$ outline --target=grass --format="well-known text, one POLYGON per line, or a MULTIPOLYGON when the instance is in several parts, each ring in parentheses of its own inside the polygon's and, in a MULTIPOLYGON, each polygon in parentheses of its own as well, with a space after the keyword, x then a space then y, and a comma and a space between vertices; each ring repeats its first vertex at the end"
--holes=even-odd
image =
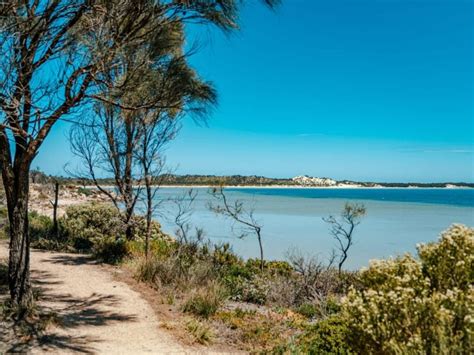
POLYGON ((214 338, 214 334, 209 326, 206 325, 202 322, 194 319, 189 319, 186 323, 186 328, 189 333, 197 343, 204 345, 208 345, 212 342, 214 338))
POLYGON ((226 292, 224 288, 219 284, 215 282, 210 283, 210 284, 193 291, 190 294, 186 300, 183 306, 183 312, 191 313, 197 316, 202 317, 207 319, 211 316, 213 316, 224 303, 226 299, 226 292))

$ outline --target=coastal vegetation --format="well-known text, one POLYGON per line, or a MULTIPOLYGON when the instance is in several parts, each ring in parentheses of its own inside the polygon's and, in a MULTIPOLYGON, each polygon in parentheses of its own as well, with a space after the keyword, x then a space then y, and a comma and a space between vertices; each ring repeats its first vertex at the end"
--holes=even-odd
POLYGON ((68 207, 65 215, 59 218, 60 234, 59 240, 54 233, 51 218, 30 213, 30 233, 34 247, 90 253, 100 261, 116 265, 154 293, 156 302, 172 312, 165 326, 172 332, 184 332, 194 341, 200 344, 230 344, 240 349, 273 353, 443 353, 448 352, 469 353, 473 345, 474 283, 474 229, 456 224, 442 234, 438 242, 418 246, 418 256, 405 255, 394 259, 373 261, 367 269, 350 272, 298 252, 290 253, 285 261, 264 261, 262 270, 260 260, 252 259, 245 260, 234 253, 228 244, 213 244, 199 234, 187 233, 187 239, 171 237, 162 233, 157 222, 150 243, 150 254, 146 258, 145 251, 146 224, 142 217, 137 217, 135 233, 131 240, 126 237, 126 226, 115 208, 108 204, 88 204, 68 207))
MULTIPOLYGON (((169 67, 179 77, 196 77, 188 65, 184 46, 185 26, 188 22, 213 25, 225 31, 236 29, 241 2, 232 0, 218 1, 131 1, 126 0, 106 1, 6 1, 0 3, 0 113, 0 165, 10 224, 9 288, 11 301, 19 310, 18 318, 23 318, 22 309, 29 309, 33 300, 30 278, 28 220, 29 175, 31 164, 54 126, 61 120, 78 121, 93 114, 90 109, 96 105, 104 105, 109 110, 122 110, 132 113, 171 111, 179 112, 190 104, 170 94, 182 89, 181 85, 170 85, 162 90, 154 90, 154 81, 141 80, 149 74, 164 75, 169 67), (146 88, 139 99, 120 94, 120 88, 137 88, 146 88)), ((272 6, 278 1, 264 0, 265 5, 272 6)))
MULTIPOLYGON (((34 253, 64 252, 85 259, 67 264, 71 259, 54 258, 52 268, 82 267, 94 271, 100 265, 105 278, 96 278, 93 285, 99 289, 106 279, 122 280, 128 294, 146 298, 153 307, 137 309, 145 318, 164 309, 160 325, 176 336, 204 346, 220 345, 250 352, 285 354, 295 353, 326 354, 469 354, 474 352, 474 228, 455 224, 441 234, 439 241, 418 246, 416 254, 371 262, 368 268, 353 271, 345 268, 358 226, 367 211, 363 204, 346 203, 341 213, 323 219, 329 226, 327 238, 334 238, 336 250, 326 263, 316 256, 321 250, 290 251, 284 260, 269 260, 264 252, 264 227, 252 208, 228 197, 223 186, 407 188, 437 188, 474 187, 473 183, 396 183, 360 182, 317 177, 272 178, 257 176, 174 175, 167 168, 163 148, 176 137, 186 116, 205 123, 209 110, 218 102, 215 88, 192 67, 188 57, 198 49, 188 42, 195 30, 208 24, 228 33, 238 28, 238 14, 245 1, 229 0, 136 0, 61 0, 29 1, 0 1, 0 171, 0 235, 2 252, 8 248, 8 260, 0 260, 0 322, 19 338, 41 338, 39 333, 58 320, 53 312, 46 311, 41 299, 47 288, 57 289, 68 276, 46 282, 48 271, 30 273, 30 248, 38 249, 34 253), (164 216, 156 197, 162 185, 211 187, 208 209, 232 221, 235 238, 255 237, 259 258, 246 258, 234 252, 230 243, 215 243, 206 238, 206 230, 191 223, 196 192, 190 191, 169 201, 176 205, 175 235, 165 234, 155 216, 164 216), (51 133, 61 120, 73 126, 68 139, 79 166, 67 168, 68 177, 49 176, 31 167, 51 133), (61 201, 66 195, 69 201, 62 206, 61 201)), ((78 300, 74 291, 61 296, 64 309, 77 305, 80 321, 92 320, 89 324, 105 323, 105 312, 82 306, 95 300, 78 300)), ((66 343, 73 338, 44 338, 40 341, 58 342, 66 349, 90 354, 89 349, 66 343)), ((137 320, 136 315, 108 314, 108 320, 116 322, 137 320)), ((110 308, 119 307, 111 286, 104 297, 110 308)), ((273 9, 279 0, 262 0, 263 4, 273 9)), ((82 287, 93 277, 82 271, 82 287)))

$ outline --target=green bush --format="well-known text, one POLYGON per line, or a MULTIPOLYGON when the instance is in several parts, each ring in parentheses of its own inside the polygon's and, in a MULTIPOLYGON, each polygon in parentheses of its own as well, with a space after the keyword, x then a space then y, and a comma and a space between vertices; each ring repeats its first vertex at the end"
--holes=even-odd
POLYGON ((239 276, 228 276, 223 279, 224 283, 229 290, 232 299, 236 301, 242 301, 262 305, 266 303, 270 287, 271 280, 264 275, 256 275, 249 279, 239 276))
POLYGON ((122 261, 126 257, 130 254, 128 246, 128 242, 123 238, 117 239, 114 237, 107 237, 96 240, 92 248, 92 253, 95 258, 105 263, 116 264, 122 261))
POLYGON ((205 318, 208 318, 216 313, 219 308, 224 302, 226 298, 226 293, 223 287, 219 283, 213 282, 205 286, 193 291, 191 291, 190 295, 185 302, 183 306, 183 311, 205 318))
POLYGON ((92 189, 85 188, 83 187, 79 187, 77 191, 80 194, 82 194, 86 196, 90 196, 94 193, 90 190, 92 189))
POLYGON ((51 218, 47 216, 41 215, 34 211, 29 213, 29 233, 32 247, 47 250, 58 250, 63 251, 68 250, 67 242, 64 238, 64 235, 60 233, 58 234, 54 233, 53 228, 53 222, 51 218))
MULTIPOLYGON (((284 261, 268 261, 264 260, 264 272, 270 275, 289 275, 293 272, 293 268, 288 262, 284 261)), ((260 259, 248 259, 246 263, 246 267, 251 273, 255 274, 260 272, 260 259)))
POLYGON ((119 212, 112 206, 104 204, 85 204, 81 205, 70 206, 66 210, 66 214, 61 220, 64 230, 77 249, 85 251, 89 251, 97 240, 110 237, 118 238, 124 234, 125 229, 119 212))
POLYGON ((314 318, 319 315, 319 311, 316 305, 311 303, 304 303, 297 307, 295 311, 309 319, 310 319, 314 318))
POLYGON ((349 330, 344 320, 337 316, 334 316, 320 321, 309 327, 300 339, 298 346, 298 353, 317 354, 339 354, 341 355, 354 353, 347 341, 349 333, 349 330))
POLYGON ((454 353, 456 354, 473 352, 474 327, 474 229, 459 225, 454 225, 440 237, 439 242, 418 246, 419 261, 409 255, 392 260, 374 262, 360 275, 362 290, 351 289, 342 306, 342 315, 345 319, 350 330, 349 342, 361 353, 429 353, 434 354, 454 353))
MULTIPOLYGON (((67 208, 64 216, 59 219, 59 234, 52 233, 53 229, 53 223, 49 217, 40 215, 35 212, 30 213, 30 233, 33 247, 45 249, 75 251, 91 253, 100 260, 107 263, 118 263, 125 257, 132 254, 139 256, 144 255, 144 242, 143 238, 146 229, 144 217, 134 217, 134 223, 137 238, 132 241, 125 240, 125 226, 121 213, 109 204, 91 204, 75 205, 67 208)), ((150 242, 150 253, 170 253, 173 244, 170 239, 161 232, 159 223, 153 221, 152 228, 152 236, 150 242)))

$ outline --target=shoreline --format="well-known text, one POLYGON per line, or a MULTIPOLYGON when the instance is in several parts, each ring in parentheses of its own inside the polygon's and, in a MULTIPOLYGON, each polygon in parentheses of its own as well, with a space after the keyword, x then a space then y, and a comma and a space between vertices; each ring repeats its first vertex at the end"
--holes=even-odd
MULTIPOLYGON (((406 187, 366 186, 346 185, 342 186, 308 186, 286 185, 224 185, 223 188, 240 189, 309 189, 408 189, 412 190, 421 189, 444 189, 451 190, 474 189, 471 187, 465 186, 443 187, 424 187, 410 186, 406 187)), ((200 189, 217 187, 210 185, 155 185, 152 187, 164 188, 168 189, 173 188, 183 188, 190 189, 195 188, 200 189)), ((96 185, 75 185, 77 186, 96 189, 96 185)), ((114 185, 103 185, 102 188, 114 188, 114 185)))

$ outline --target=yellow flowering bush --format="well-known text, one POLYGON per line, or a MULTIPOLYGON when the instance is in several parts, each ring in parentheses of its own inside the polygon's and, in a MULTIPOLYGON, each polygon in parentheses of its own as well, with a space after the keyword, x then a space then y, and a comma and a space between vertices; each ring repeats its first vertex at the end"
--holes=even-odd
POLYGON ((361 271, 361 288, 351 290, 343 301, 341 315, 347 324, 349 337, 348 342, 355 351, 362 353, 408 354, 428 353, 435 354, 455 353, 473 353, 474 327, 474 229, 460 225, 454 225, 442 234, 438 242, 418 246, 418 260, 409 255, 385 261, 372 261, 368 269, 361 271))

